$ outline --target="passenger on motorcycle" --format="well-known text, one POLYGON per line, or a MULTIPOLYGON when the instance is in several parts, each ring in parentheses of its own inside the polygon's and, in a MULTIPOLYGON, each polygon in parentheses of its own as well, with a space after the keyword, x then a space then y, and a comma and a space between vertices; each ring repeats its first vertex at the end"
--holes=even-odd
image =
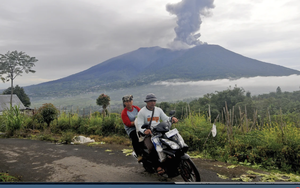
POLYGON ((161 121, 164 122, 171 121, 175 123, 179 120, 178 119, 174 117, 169 117, 165 114, 161 108, 155 106, 156 104, 157 99, 153 93, 151 93, 146 96, 144 102, 146 102, 146 106, 142 108, 139 112, 137 116, 136 123, 136 127, 137 131, 138 131, 145 134, 144 143, 146 146, 152 159, 153 159, 153 163, 154 165, 157 170, 158 174, 163 174, 165 171, 161 167, 160 162, 159 162, 157 153, 152 142, 151 141, 151 130, 149 129, 144 129, 140 127, 145 124, 150 124, 151 122, 151 127, 156 127, 161 121))
POLYGON ((138 106, 134 106, 133 103, 133 96, 131 95, 127 95, 122 98, 124 108, 121 114, 121 116, 124 126, 126 132, 130 138, 131 139, 133 148, 137 156, 139 163, 142 159, 142 147, 143 147, 142 143, 140 143, 136 133, 135 123, 135 119, 140 109, 138 106))

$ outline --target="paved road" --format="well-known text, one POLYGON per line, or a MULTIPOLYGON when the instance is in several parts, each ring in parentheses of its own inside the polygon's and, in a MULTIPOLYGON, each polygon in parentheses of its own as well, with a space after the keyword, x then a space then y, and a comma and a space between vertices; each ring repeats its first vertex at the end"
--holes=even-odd
MULTIPOLYGON (((68 145, 56 144, 44 141, 39 141, 23 139, 0 139, 0 172, 7 172, 14 176, 21 176, 21 180, 25 182, 183 182, 181 176, 171 179, 159 176, 156 174, 150 174, 144 171, 143 167, 131 156, 126 156, 121 150, 129 148, 118 145, 110 145, 106 144, 92 147, 85 145, 68 145)), ((202 182, 224 182, 225 180, 218 178, 217 173, 208 169, 202 168, 200 159, 193 159, 200 172, 202 182)))

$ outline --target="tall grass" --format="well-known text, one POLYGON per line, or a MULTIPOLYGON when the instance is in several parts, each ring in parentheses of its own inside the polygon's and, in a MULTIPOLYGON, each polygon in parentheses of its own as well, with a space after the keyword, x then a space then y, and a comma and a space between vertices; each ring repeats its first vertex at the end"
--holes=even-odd
POLYGON ((64 132, 69 131, 80 134, 88 135, 92 135, 107 136, 116 134, 121 135, 126 135, 121 118, 119 114, 112 114, 108 116, 104 117, 96 113, 94 114, 96 115, 91 115, 88 117, 84 118, 76 114, 67 113, 63 112, 58 116, 56 120, 52 122, 50 127, 52 132, 60 133, 64 132))
MULTIPOLYGON (((297 116, 288 114, 284 115, 281 114, 268 117, 264 120, 265 123, 261 126, 258 125, 258 121, 254 121, 246 118, 236 122, 231 122, 225 121, 225 123, 215 122, 217 129, 217 136, 213 138, 210 133, 212 128, 211 120, 203 115, 193 113, 189 113, 189 115, 172 126, 177 128, 187 144, 188 144, 191 151, 196 151, 204 152, 209 156, 218 160, 237 164, 246 162, 253 164, 259 164, 263 167, 269 169, 280 169, 289 172, 295 172, 300 173, 300 131, 297 116), (269 119, 273 120, 271 123, 269 119)), ((229 121, 231 118, 230 114, 226 115, 229 121)))
POLYGON ((9 109, 5 110, 3 114, 4 120, 4 122, 6 126, 6 131, 9 136, 12 136, 15 132, 15 131, 20 129, 23 123, 23 113, 22 115, 18 106, 13 106, 15 107, 10 107, 9 109))
MULTIPOLYGON (((300 127, 299 129, 300 118, 299 114, 279 114, 271 116, 267 116, 263 119, 258 120, 248 118, 246 112, 243 116, 237 113, 235 117, 241 118, 234 122, 234 114, 225 108, 223 117, 226 121, 218 120, 221 119, 212 120, 204 114, 190 112, 186 113, 186 117, 172 126, 178 129, 185 141, 189 146, 190 151, 200 151, 213 158, 225 162, 236 163, 245 162, 255 164, 260 164, 263 168, 280 169, 289 172, 296 172, 300 173, 300 127), (211 131, 212 127, 213 121, 217 128, 217 136, 212 138, 211 131)), ((99 138, 103 138, 109 136, 112 138, 121 137, 128 138, 124 129, 120 114, 114 114, 104 117, 98 113, 90 114, 90 116, 82 117, 77 114, 63 112, 51 123, 50 128, 52 133, 63 135, 62 140, 69 142, 72 136, 76 134, 89 135, 99 138)), ((7 129, 14 130, 19 129, 23 123, 22 129, 43 129, 44 125, 39 123, 32 118, 20 115, 18 108, 14 108, 1 118, 0 124, 5 124, 7 129)), ((255 117, 259 118, 259 114, 255 114, 255 117)))

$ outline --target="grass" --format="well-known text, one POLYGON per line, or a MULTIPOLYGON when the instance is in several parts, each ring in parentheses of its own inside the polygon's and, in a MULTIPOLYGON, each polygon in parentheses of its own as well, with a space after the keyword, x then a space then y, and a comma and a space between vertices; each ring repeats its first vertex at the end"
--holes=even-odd
MULTIPOLYGON (((17 131, 15 135, 10 137, 13 138, 28 139, 35 140, 48 141, 56 143, 56 142, 61 143, 67 143, 65 142, 69 143, 71 142, 70 140, 72 136, 72 138, 75 136, 79 136, 79 134, 77 134, 70 132, 63 132, 60 134, 49 133, 49 131, 30 130, 32 131, 28 132, 17 131)), ((110 136, 89 135, 85 135, 81 134, 80 135, 94 139, 96 143, 115 144, 127 146, 131 146, 131 141, 129 137, 125 136, 114 135, 110 136)), ((7 136, 4 134, 0 136, 0 138, 4 138, 7 136)))
MULTIPOLYGON (((230 179, 236 181, 248 182, 252 182, 254 176, 258 176, 260 179, 259 183, 260 182, 300 182, 300 178, 299 174, 290 173, 286 173, 277 169, 277 170, 263 168, 262 165, 257 164, 255 163, 254 165, 250 163, 245 160, 244 162, 240 162, 237 164, 226 163, 231 165, 226 168, 231 169, 236 168, 240 166, 245 166, 251 169, 260 170, 266 172, 264 173, 260 173, 249 170, 244 174, 239 177, 230 179)), ((214 159, 214 158, 208 155, 205 151, 201 152, 197 151, 190 151, 192 152, 188 152, 188 153, 192 159, 198 158, 203 159, 214 159)), ((230 178, 224 175, 218 174, 217 174, 219 178, 224 179, 228 179, 230 178)), ((221 167, 223 166, 219 166, 217 167, 221 167)))
POLYGON ((7 173, 0 173, 0 182, 15 182, 19 181, 19 178, 12 176, 7 173))

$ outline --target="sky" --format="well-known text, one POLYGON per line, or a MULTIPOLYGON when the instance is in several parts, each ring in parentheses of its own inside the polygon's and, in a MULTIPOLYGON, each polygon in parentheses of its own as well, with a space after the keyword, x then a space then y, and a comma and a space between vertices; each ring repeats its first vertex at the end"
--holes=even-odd
MULTIPOLYGON (((194 19, 197 26, 193 27, 192 35, 188 36, 193 41, 183 45, 178 33, 180 29, 173 30, 180 24, 185 23, 182 19, 187 14, 180 14, 180 10, 193 12, 195 6, 184 6, 181 0, 65 0, 0 0, 0 55, 15 50, 24 52, 28 55, 37 58, 34 69, 36 73, 23 74, 15 79, 15 84, 22 87, 58 79, 80 72, 111 58, 137 49, 141 47, 147 47, 158 46, 166 48, 178 48, 190 46, 197 43, 217 44, 227 49, 248 57, 298 70, 300 70, 300 34, 300 0, 245 0, 241 1, 235 0, 183 0, 187 1, 194 1, 202 7, 198 16, 200 20, 194 19)), ((11 83, 0 83, 0 89, 7 89, 11 83)))

